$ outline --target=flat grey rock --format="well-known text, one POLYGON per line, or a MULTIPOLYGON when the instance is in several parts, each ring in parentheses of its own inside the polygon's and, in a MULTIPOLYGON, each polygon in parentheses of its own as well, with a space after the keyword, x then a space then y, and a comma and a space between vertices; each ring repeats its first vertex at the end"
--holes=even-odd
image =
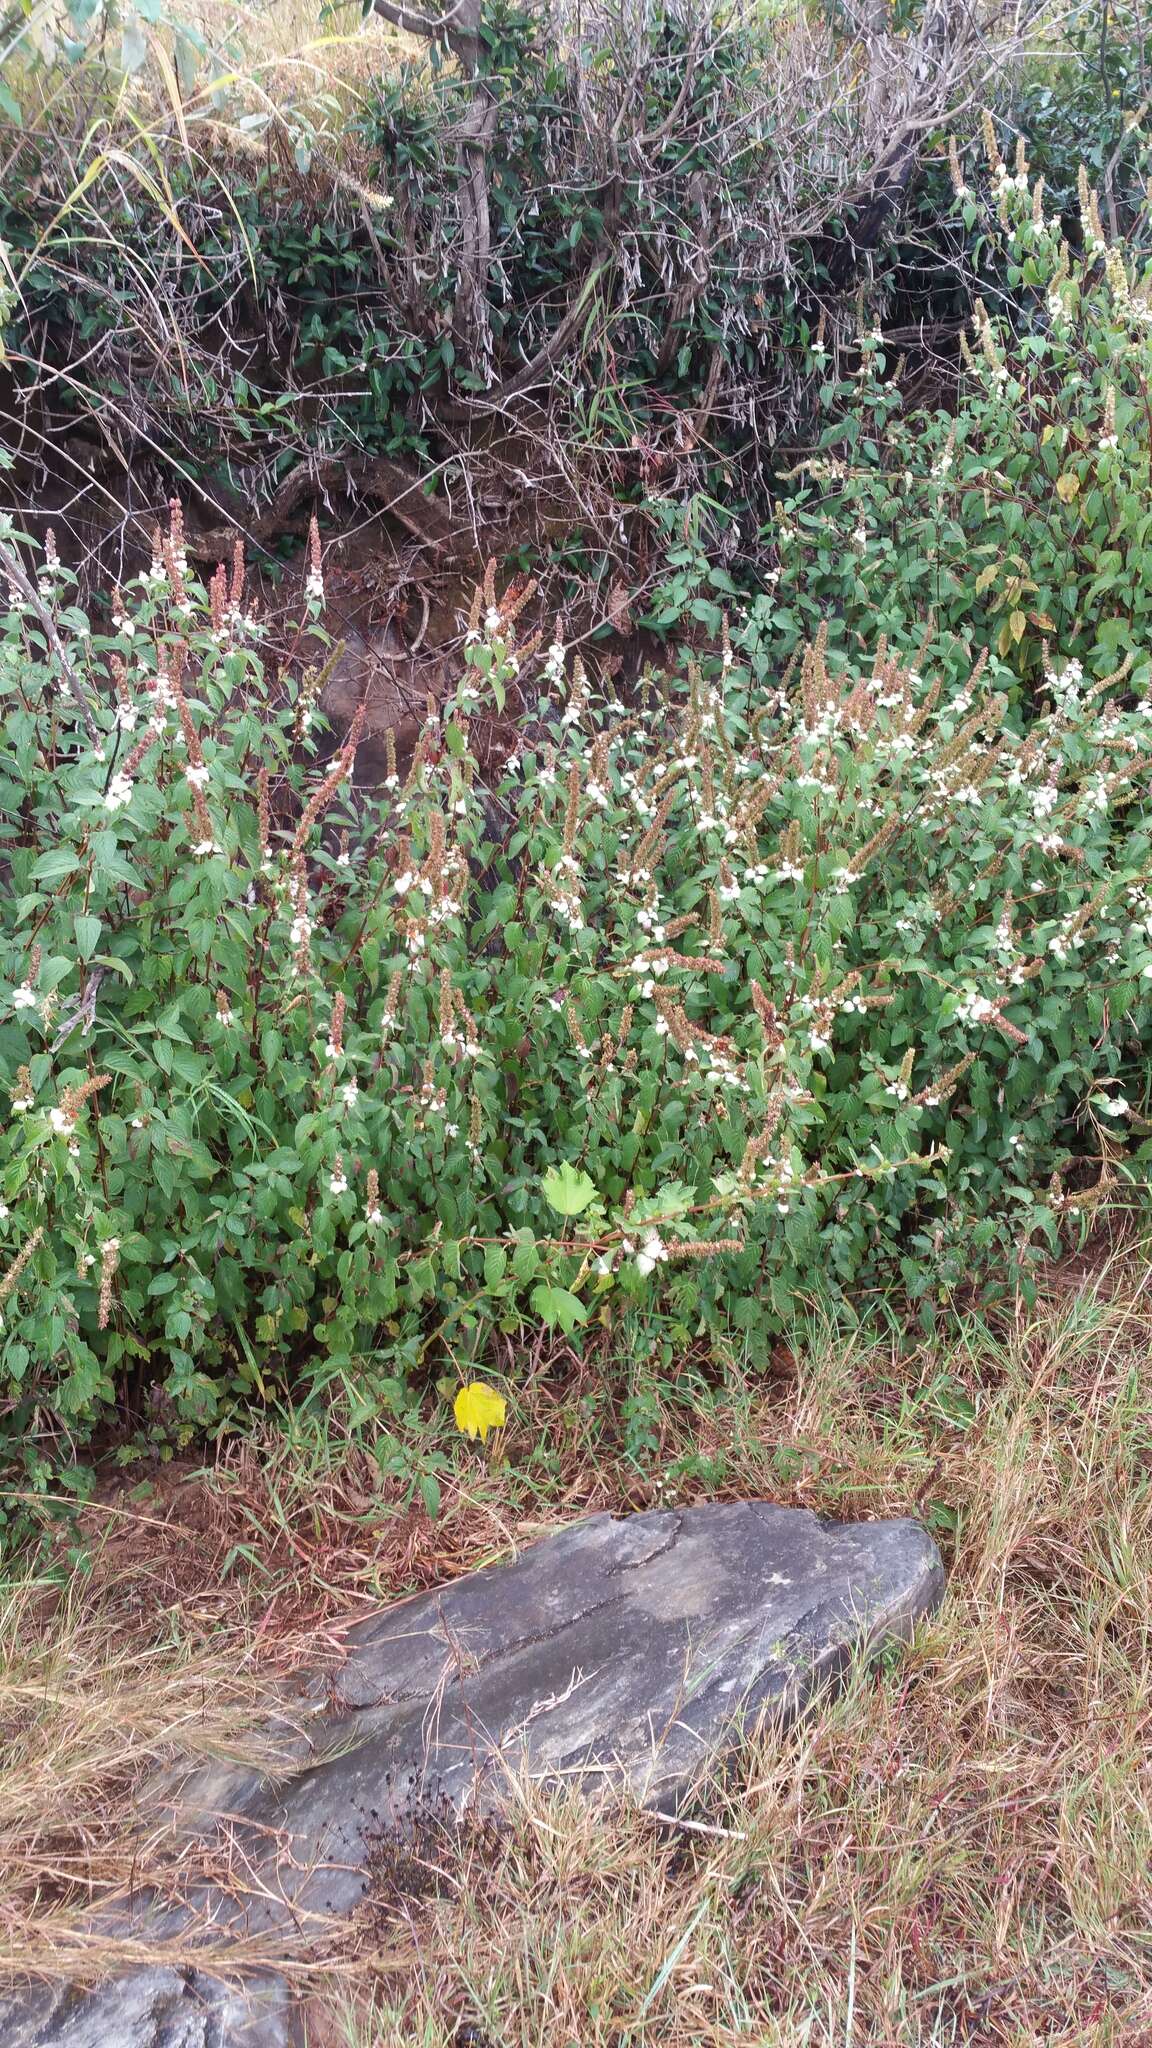
MULTIPOLYGON (((294 1764, 279 1780, 227 1765, 196 1772, 164 1800, 183 1830, 224 1832, 249 1880, 226 1897, 206 1891, 178 1914, 154 1912, 144 1900, 132 1914, 133 1931, 171 1933, 195 1914, 249 1934, 288 1926, 319 1935, 332 1916, 345 1917, 362 1898, 377 1844, 421 1821, 498 1811, 514 1780, 575 1784, 587 1793, 621 1788, 657 1812, 675 1811, 704 1773, 766 1714, 789 1718, 853 1656, 907 1635, 942 1595, 943 1573, 936 1545, 915 1521, 836 1524, 806 1512, 754 1502, 642 1514, 619 1521, 599 1514, 533 1546, 516 1559, 403 1603, 351 1631, 346 1662, 335 1678, 314 1680, 301 1698, 294 1764)), ((148 1971, 121 1982, 138 2018, 114 2018, 104 2035, 63 2012, 39 2033, 10 2037, 21 2048, 280 2048, 291 2039, 283 2012, 266 2010, 262 2032, 244 2033, 237 2001, 216 2007, 211 2033, 194 2031, 206 1995, 183 1980, 162 2032, 148 2010, 148 1971)))
POLYGON ((304 2039, 297 2029, 288 1986, 271 1972, 262 1984, 253 1979, 244 1989, 231 1988, 195 1970, 183 1971, 148 1965, 88 1991, 68 1986, 41 1987, 0 2000, 0 2048, 298 2048, 304 2039))

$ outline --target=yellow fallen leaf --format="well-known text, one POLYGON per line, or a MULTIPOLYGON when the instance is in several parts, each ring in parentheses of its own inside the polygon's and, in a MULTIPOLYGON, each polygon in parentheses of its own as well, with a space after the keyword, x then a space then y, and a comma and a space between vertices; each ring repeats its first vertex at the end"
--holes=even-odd
POLYGON ((482 1382, 473 1382, 459 1390, 454 1401, 454 1416, 457 1427, 462 1434, 485 1441, 490 1430, 503 1428, 506 1417, 506 1404, 503 1396, 482 1382))

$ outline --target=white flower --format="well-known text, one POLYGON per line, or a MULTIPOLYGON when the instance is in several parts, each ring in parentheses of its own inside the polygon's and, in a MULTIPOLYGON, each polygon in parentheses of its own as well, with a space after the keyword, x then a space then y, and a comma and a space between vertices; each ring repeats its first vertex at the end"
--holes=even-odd
POLYGON ((653 1231, 647 1234, 635 1259, 637 1271, 643 1277, 647 1277, 659 1262, 667 1260, 668 1254, 667 1249, 657 1232, 653 1231))
POLYGON ((25 1113, 33 1107, 33 1098, 29 1096, 13 1097, 12 1108, 15 1113, 25 1113))
POLYGON ((195 787, 202 788, 209 782, 209 771, 207 765, 203 763, 197 764, 192 763, 188 765, 185 772, 187 781, 195 787))
POLYGON ((231 1025, 234 1021, 234 1013, 231 1008, 226 1005, 217 1007, 216 1013, 216 1021, 221 1025, 226 1027, 231 1025))
POLYGON ((8 1205, 0 1200, 0 1222, 7 1220, 9 1216, 10 1212, 8 1205))
POLYGON ((1104 1115, 1115 1118, 1120 1118, 1131 1114, 1131 1104, 1123 1095, 1118 1096, 1104 1100, 1098 1099, 1096 1105, 1104 1115))
POLYGON ((355 1107, 359 1092, 358 1084, 355 1079, 351 1079, 342 1087, 341 1094, 345 1105, 349 1110, 355 1107))
POLYGON ((365 1220, 366 1225, 370 1228, 378 1227, 383 1222, 383 1215, 381 1209, 377 1206, 375 1206, 366 1213, 365 1220))
POLYGON ((324 585, 322 575, 315 569, 311 569, 305 579, 304 592, 307 601, 322 604, 324 600, 324 585))
POLYGON ((103 799, 104 807, 111 811, 126 807, 131 800, 133 793, 133 782, 124 772, 117 772, 112 777, 103 799))
POLYGON ((956 1016, 959 1021, 978 1023, 986 1022, 995 1015, 995 1005, 991 1000, 973 990, 965 991, 957 1007, 956 1016))
POLYGON ((36 994, 26 982, 13 990, 11 1000, 13 1009, 26 1009, 35 1007, 37 1001, 36 994))
POLYGON ((53 1131, 60 1135, 70 1135, 74 1128, 74 1120, 65 1110, 58 1106, 53 1106, 49 1112, 49 1120, 53 1131))
POLYGON ((394 885, 396 894, 402 896, 408 893, 416 880, 416 875, 412 871, 408 870, 397 877, 394 885))
POLYGON ((332 1173, 329 1182, 330 1191, 334 1196, 339 1196, 348 1190, 348 1181, 342 1169, 332 1173))
POLYGON ((217 842, 210 838, 193 844, 191 850, 195 856, 203 857, 221 853, 222 849, 217 842))
POLYGON ((293 919, 289 932, 290 943, 294 948, 298 948, 308 940, 311 934, 312 926, 311 920, 305 915, 299 914, 293 919))

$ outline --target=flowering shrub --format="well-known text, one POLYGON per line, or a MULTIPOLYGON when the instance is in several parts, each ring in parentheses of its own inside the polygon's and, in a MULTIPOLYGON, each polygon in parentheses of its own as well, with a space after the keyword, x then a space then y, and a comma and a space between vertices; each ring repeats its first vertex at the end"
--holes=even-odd
POLYGON ((1148 781, 1152 702, 1122 701, 1071 663, 1052 669, 1052 716, 1021 739, 980 670, 954 690, 880 647, 867 665, 830 657, 823 632, 770 691, 727 641, 702 674, 645 678, 633 703, 596 702, 578 659, 516 645, 516 610, 487 587, 455 692, 428 718, 413 760, 370 799, 350 788, 359 724, 326 766, 312 754, 315 681, 275 683, 257 658, 239 563, 205 593, 189 580, 177 523, 149 575, 121 596, 106 634, 68 603, 68 576, 49 558, 35 588, 18 567, 1 633, 0 1060, 12 1097, 0 1144, 0 1388, 13 1433, 56 1417, 77 1434, 124 1394, 176 1427, 203 1427, 285 1386, 344 1385, 358 1413, 406 1409, 428 1369, 470 1380, 494 1329, 583 1328, 659 1308, 684 1340, 702 1329, 760 1337, 819 1283, 848 1290, 894 1277, 929 1298, 1005 1250, 1017 1262, 1132 1168, 1144 1126, 1152 967, 1148 781), (477 736, 516 676, 542 691, 540 714, 484 782, 477 736))
MULTIPOLYGON (((1100 676, 1131 652, 1136 680, 1144 678, 1152 613, 1152 532, 1148 511, 1152 458, 1152 272, 1105 238, 1097 197, 1081 173, 1079 252, 1068 248, 1061 221, 1020 156, 1014 171, 1002 160, 990 127, 985 131, 991 178, 982 194, 969 188, 953 151, 958 211, 995 263, 1005 289, 991 308, 978 300, 970 332, 963 334, 957 398, 907 412, 896 360, 878 328, 863 333, 847 356, 815 337, 809 361, 820 379, 826 422, 818 450, 783 477, 775 522, 761 537, 771 557, 753 601, 750 649, 768 686, 782 651, 802 644, 828 619, 834 642, 860 656, 883 631, 906 647, 919 645, 956 680, 986 648, 994 681, 1015 696, 1045 696, 1046 642, 1100 676)), ((716 603, 687 602, 700 550, 681 541, 670 551, 674 574, 654 610, 665 625, 687 610, 714 614, 716 603)))

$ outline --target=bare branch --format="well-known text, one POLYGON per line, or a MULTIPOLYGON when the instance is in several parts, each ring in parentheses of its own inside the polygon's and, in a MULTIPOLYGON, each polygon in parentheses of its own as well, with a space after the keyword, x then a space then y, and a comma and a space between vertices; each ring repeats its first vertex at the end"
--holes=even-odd
POLYGON ((396 3, 396 0, 373 0, 373 11, 393 25, 405 32, 430 40, 440 39, 445 32, 443 21, 396 3))

